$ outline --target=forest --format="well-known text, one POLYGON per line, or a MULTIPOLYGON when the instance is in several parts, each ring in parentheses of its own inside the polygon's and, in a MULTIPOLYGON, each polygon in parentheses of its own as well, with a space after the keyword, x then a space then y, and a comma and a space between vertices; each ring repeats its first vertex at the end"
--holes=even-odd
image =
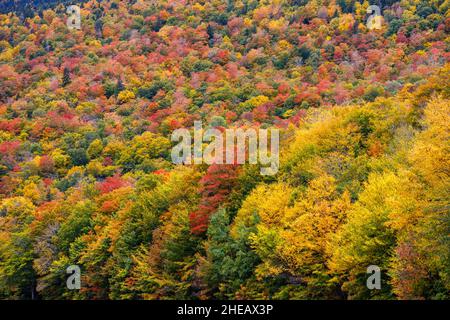
POLYGON ((450 0, 355 1, 351 0, 92 0, 80 1, 0 1, 0 299, 84 300, 125 299, 247 300, 251 299, 336 300, 353 299, 450 300, 450 0), (235 128, 276 129, 280 131, 280 166, 276 175, 261 175, 259 164, 174 164, 171 160, 173 130, 193 127, 194 121, 202 121, 205 127, 223 130, 235 128), (66 8, 70 3, 80 6, 81 29, 68 29, 66 8), (76 265, 81 269, 81 289, 68 290, 66 268, 76 265), (381 268, 381 289, 369 289, 366 282, 371 264, 381 268), (369 5, 381 7, 381 28, 367 27, 369 5))

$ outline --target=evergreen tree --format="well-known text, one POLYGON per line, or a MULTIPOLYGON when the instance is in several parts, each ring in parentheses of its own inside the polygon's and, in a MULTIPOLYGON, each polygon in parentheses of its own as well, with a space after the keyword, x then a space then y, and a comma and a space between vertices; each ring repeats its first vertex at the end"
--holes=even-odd
POLYGON ((66 66, 63 71, 62 86, 64 87, 71 83, 70 72, 68 68, 66 66))

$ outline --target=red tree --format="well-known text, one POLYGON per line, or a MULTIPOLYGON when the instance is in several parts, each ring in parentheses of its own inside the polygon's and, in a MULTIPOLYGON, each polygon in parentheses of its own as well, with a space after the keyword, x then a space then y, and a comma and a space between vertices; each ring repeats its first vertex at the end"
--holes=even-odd
POLYGON ((225 203, 236 181, 237 175, 237 165, 221 164, 222 165, 214 164, 208 168, 206 175, 200 180, 200 191, 201 197, 202 195, 198 209, 190 214, 191 233, 196 234, 202 234, 207 230, 209 222, 210 216, 217 210, 220 205, 225 203))
POLYGON ((129 182, 123 179, 117 174, 113 176, 106 178, 104 181, 97 184, 97 189, 103 194, 108 193, 116 189, 117 189, 130 185, 129 182))

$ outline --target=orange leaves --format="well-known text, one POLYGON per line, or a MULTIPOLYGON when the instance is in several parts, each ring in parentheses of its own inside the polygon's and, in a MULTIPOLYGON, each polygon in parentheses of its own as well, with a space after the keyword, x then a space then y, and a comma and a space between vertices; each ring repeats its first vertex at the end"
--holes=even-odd
POLYGON ((3 131, 7 131, 12 133, 17 134, 19 133, 22 126, 22 120, 19 118, 14 118, 16 119, 6 120, 0 120, 0 130, 3 131))
POLYGON ((96 189, 97 188, 102 194, 108 193, 114 190, 130 185, 130 183, 126 180, 121 177, 117 174, 115 175, 107 178, 102 182, 97 183, 96 189))

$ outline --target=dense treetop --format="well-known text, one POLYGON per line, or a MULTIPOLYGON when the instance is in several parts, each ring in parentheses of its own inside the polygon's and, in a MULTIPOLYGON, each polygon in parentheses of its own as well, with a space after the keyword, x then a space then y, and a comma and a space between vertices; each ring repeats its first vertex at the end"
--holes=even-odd
POLYGON ((302 299, 383 298, 446 299, 450 298, 449 185, 450 18, 448 1, 380 1, 384 23, 379 31, 366 28, 368 1, 337 0, 209 1, 89 1, 34 1, 32 5, 0 1, 0 55, 0 298, 85 299, 210 299, 302 299), (280 172, 275 176, 261 177, 257 165, 175 166, 170 161, 170 135, 176 128, 190 128, 197 119, 207 126, 223 128, 277 128, 282 131, 280 172), (366 289, 366 267, 377 264, 383 272, 383 290, 366 289), (66 290, 67 266, 80 265, 82 272, 82 290, 66 290), (81 6, 81 30, 69 30, 66 24, 68 3, 81 6))

